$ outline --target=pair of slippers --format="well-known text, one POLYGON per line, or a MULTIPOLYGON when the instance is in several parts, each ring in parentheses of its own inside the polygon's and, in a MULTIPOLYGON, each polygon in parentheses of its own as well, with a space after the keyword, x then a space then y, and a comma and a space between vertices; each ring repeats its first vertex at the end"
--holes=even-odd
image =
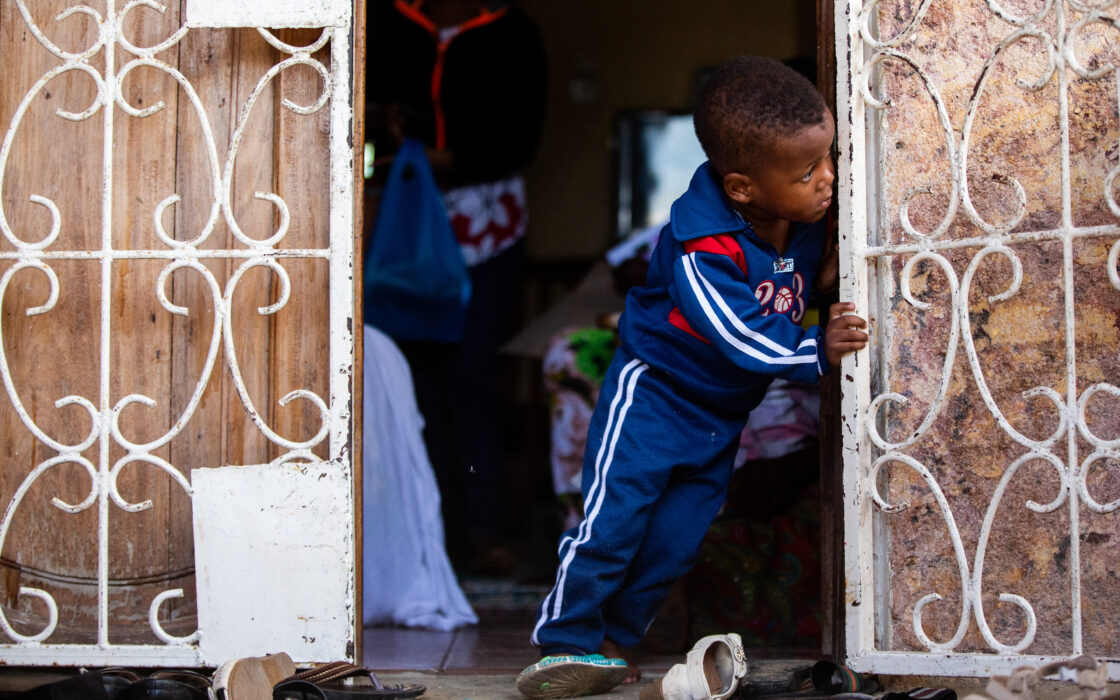
POLYGON ((382 684, 371 671, 346 662, 322 663, 299 672, 288 654, 280 653, 271 655, 233 659, 218 667, 213 676, 213 700, 357 700, 391 698, 415 698, 424 694, 426 687, 418 684, 396 686, 382 684))
MULTIPOLYGON (((698 641, 687 655, 685 663, 674 665, 664 678, 643 688, 640 696, 641 700, 722 700, 732 695, 747 672, 747 662, 739 634, 709 635, 698 641)), ((517 679, 517 688, 525 698, 571 698, 606 693, 624 681, 630 671, 625 660, 595 655, 550 655, 523 671, 517 679)))
MULTIPOLYGON (((1107 665, 1099 664, 1090 656, 1081 656, 1044 665, 1038 668, 1027 666, 1018 667, 1007 676, 999 675, 990 678, 983 694, 966 695, 962 700, 1039 700, 1036 692, 1044 679, 1057 675, 1057 681, 1075 682, 1079 688, 1071 694, 1061 696, 1061 700, 1120 700, 1120 693, 1103 695, 1108 679, 1107 665)), ((871 695, 878 688, 874 681, 832 662, 820 661, 814 664, 804 680, 811 681, 812 689, 801 692, 776 692, 773 696, 785 698, 828 698, 832 700, 956 700, 957 693, 951 688, 916 688, 903 692, 897 691, 871 695)), ((751 695, 761 700, 771 693, 751 695)), ((1044 697, 1056 697, 1050 691, 1044 697)))
POLYGON ((25 691, 6 693, 2 694, 3 700, 212 700, 210 679, 205 675, 189 670, 162 670, 145 676, 128 669, 114 667, 90 671, 82 669, 77 675, 37 686, 25 691))
POLYGON ((131 669, 107 668, 91 671, 83 670, 76 676, 38 686, 27 691, 0 694, 0 700, 378 700, 392 698, 417 698, 427 689, 421 684, 385 685, 369 670, 344 662, 321 664, 299 671, 287 653, 234 659, 218 667, 212 677, 190 670, 160 670, 144 676, 131 669))

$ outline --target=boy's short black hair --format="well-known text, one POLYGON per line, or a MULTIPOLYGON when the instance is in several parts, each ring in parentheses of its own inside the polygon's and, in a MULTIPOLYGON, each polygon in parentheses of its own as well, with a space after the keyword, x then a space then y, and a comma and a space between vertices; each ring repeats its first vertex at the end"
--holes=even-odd
POLYGON ((821 124, 824 120, 826 105, 822 96, 808 79, 793 69, 774 59, 760 56, 741 56, 727 61, 716 68, 703 87, 694 117, 694 124, 698 139, 713 167, 719 175, 747 171, 758 158, 765 153, 766 144, 775 136, 793 135, 805 128, 821 124))

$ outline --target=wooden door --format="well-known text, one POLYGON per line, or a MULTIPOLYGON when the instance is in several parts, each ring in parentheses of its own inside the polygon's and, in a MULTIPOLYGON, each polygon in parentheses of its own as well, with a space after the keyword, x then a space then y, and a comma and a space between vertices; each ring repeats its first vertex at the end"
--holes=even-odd
MULTIPOLYGON (((338 526, 341 568, 316 574, 344 582, 341 618, 316 644, 296 643, 294 656, 338 658, 355 654, 354 437, 354 254, 355 104, 353 5, 345 1, 242 3, 172 0, 166 4, 109 0, 82 5, 70 0, 0 0, 0 352, 0 502, 7 505, 0 527, 0 624, 8 640, 0 649, 5 664, 191 664, 220 662, 207 656, 195 555, 197 470, 251 465, 280 479, 311 474, 343 496, 322 517, 338 526)), ((206 584, 208 605, 221 596, 221 561, 206 584)), ((294 547, 303 533, 291 530, 271 544, 294 547)), ((236 499, 214 517, 238 519, 236 499)), ((300 585, 300 575, 275 582, 280 587, 300 585)))

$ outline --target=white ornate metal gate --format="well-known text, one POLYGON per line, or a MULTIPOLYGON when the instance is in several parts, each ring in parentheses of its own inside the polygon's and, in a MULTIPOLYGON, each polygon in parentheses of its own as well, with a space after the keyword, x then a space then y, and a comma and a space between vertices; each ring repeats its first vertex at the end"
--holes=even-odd
MULTIPOLYGON (((7 0, 7 16, 23 23, 5 28, 7 37, 24 37, 25 52, 48 51, 53 64, 18 101, 4 127, 0 159, 0 365, 6 403, 32 437, 31 455, 3 454, 2 471, 18 475, 18 488, 0 496, 7 503, 0 529, 0 552, 27 567, 35 563, 4 549, 25 499, 44 475, 66 465, 89 476, 85 495, 49 497, 55 510, 73 515, 95 513, 96 628, 92 640, 55 642, 61 607, 44 588, 20 585, 7 593, 8 608, 0 608, 0 626, 10 642, 0 645, 1 663, 29 665, 200 665, 220 662, 199 649, 204 629, 175 634, 164 629, 164 607, 185 593, 172 586, 149 599, 150 643, 121 643, 114 634, 116 609, 110 601, 110 548, 121 548, 114 518, 151 508, 154 501, 122 492, 120 485, 132 464, 156 468, 190 500, 198 487, 186 470, 227 464, 173 464, 175 444, 197 430, 193 420, 221 381, 231 381, 241 408, 267 444, 271 459, 252 469, 273 470, 285 488, 319 488, 311 479, 339 497, 334 510, 316 514, 339 535, 331 569, 314 572, 313 580, 339 582, 339 616, 320 625, 291 619, 304 633, 299 657, 352 658, 356 647, 352 395, 354 376, 354 191, 352 57, 353 12, 351 0, 240 2, 233 0, 189 0, 170 8, 182 20, 160 40, 145 46, 134 45, 130 33, 148 17, 168 16, 169 8, 153 0, 117 0, 71 5, 45 20, 43 3, 7 0), (324 222, 310 222, 306 203, 294 209, 278 191, 256 191, 257 207, 272 206, 270 233, 261 237, 240 224, 238 211, 246 208, 234 183, 239 153, 261 136, 249 125, 261 98, 289 71, 301 72, 317 94, 302 102, 277 95, 275 115, 316 115, 329 126, 326 152, 324 222), (159 168, 162 161, 185 160, 175 141, 144 150, 122 137, 122 123, 174 112, 163 99, 133 105, 129 87, 151 70, 170 80, 181 111, 197 117, 205 196, 199 227, 188 232, 180 192, 166 191, 160 200, 140 202, 144 223, 136 223, 120 201, 133 198, 118 174, 123 162, 159 168), (86 268, 90 284, 90 307, 98 315, 87 336, 77 335, 77 323, 50 333, 76 332, 68 341, 76 350, 92 345, 97 377, 94 391, 56 396, 55 409, 67 409, 64 432, 78 431, 72 440, 42 425, 41 408, 27 401, 28 379, 11 368, 12 353, 20 353, 19 323, 50 313, 87 278, 68 275, 86 268), (92 158, 101 165, 98 211, 63 211, 53 198, 20 186, 22 173, 10 163, 24 129, 40 135, 65 122, 98 123, 92 158), (177 338, 202 358, 196 375, 170 387, 182 398, 133 392, 118 396, 121 376, 150 371, 148 361, 120 363, 119 348, 135 331, 120 319, 151 314, 152 325, 195 313, 170 290, 186 274, 211 315, 209 332, 197 341, 177 338), (280 59, 255 80, 242 103, 230 105, 229 144, 215 136, 212 120, 218 105, 207 105, 177 62, 188 35, 234 31, 249 26, 280 59), (260 318, 277 317, 297 292, 330 310, 322 325, 295 323, 294 334, 322 332, 323 356, 301 357, 299 348, 272 347, 262 359, 256 339, 247 349, 237 307, 264 272, 274 292, 255 308, 260 318), (268 371, 305 363, 327 391, 277 389, 278 405, 304 408, 303 433, 289 438, 271 422, 242 372, 260 361, 268 371), (83 76, 93 100, 79 109, 55 108, 51 122, 30 125, 35 107, 52 98, 61 106, 73 75, 83 76), (99 243, 82 249, 62 244, 84 218, 99 220, 99 243), (141 410, 159 407, 167 419, 148 439, 135 437, 152 431, 128 426, 141 410), (75 49, 52 41, 51 31, 82 22, 87 43, 75 49), (314 28, 314 40, 302 46, 282 41, 276 28, 314 28), (49 229, 43 234, 45 217, 9 215, 16 202, 33 202, 49 215, 49 229), (151 269, 139 301, 124 280, 151 269), (150 245, 137 245, 121 231, 133 225, 150 245), (35 613, 18 625, 8 619, 17 606, 35 613), (41 300, 18 307, 16 297, 29 289, 41 300), (290 245, 311 241, 317 226, 325 232, 323 244, 290 245)), ((299 169, 302 161, 276 156, 274 182, 299 169)), ((308 584, 303 571, 274 582, 279 590, 308 584)), ((198 432, 194 443, 226 442, 222 435, 198 432)), ((150 366, 171 360, 159 342, 150 366)), ((289 530, 283 538, 298 546, 305 533, 289 530)), ((54 374, 66 375, 72 365, 64 357, 54 374)), ((20 357, 20 367, 34 368, 33 358, 20 357)), ((8 445, 21 437, 2 436, 8 445)))
MULTIPOLYGON (((873 319, 872 348, 845 361, 842 369, 847 640, 851 667, 881 673, 983 676, 1082 653, 1114 658, 1119 608, 1109 578, 1117 566, 1116 467, 1120 465, 1120 394, 1116 310, 1120 307, 1117 88, 1119 81, 1117 0, 851 0, 836 3, 842 291, 873 319)), ((1110 676, 1120 679, 1120 663, 1109 662, 1110 676)))

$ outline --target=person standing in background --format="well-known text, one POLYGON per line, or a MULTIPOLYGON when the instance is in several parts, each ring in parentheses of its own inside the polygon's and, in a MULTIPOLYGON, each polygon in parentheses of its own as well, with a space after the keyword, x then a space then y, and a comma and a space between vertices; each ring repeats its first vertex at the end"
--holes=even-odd
POLYGON ((457 566, 489 574, 510 567, 513 558, 503 541, 503 447, 497 390, 497 358, 522 275, 527 215, 525 184, 521 172, 536 152, 544 116, 548 71, 538 29, 531 19, 509 2, 486 0, 373 0, 369 6, 367 24, 367 125, 380 163, 387 160, 406 136, 424 142, 473 285, 460 343, 397 341, 414 374, 418 405, 425 420, 424 440, 439 482, 449 555, 457 566))

